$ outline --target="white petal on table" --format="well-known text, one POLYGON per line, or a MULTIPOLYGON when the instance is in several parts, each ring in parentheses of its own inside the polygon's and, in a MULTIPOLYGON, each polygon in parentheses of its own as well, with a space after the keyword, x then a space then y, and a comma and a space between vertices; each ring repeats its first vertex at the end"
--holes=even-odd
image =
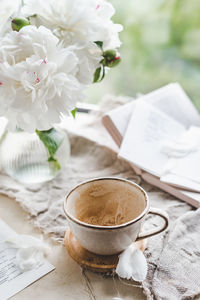
POLYGON ((17 249, 16 258, 16 263, 20 269, 24 272, 25 271, 30 270, 36 267, 44 261, 44 257, 47 253, 49 249, 50 248, 46 246, 42 240, 26 235, 16 235, 9 237, 6 241, 7 247, 9 248, 13 248, 17 249))
POLYGON ((145 257, 142 251, 137 248, 134 244, 131 244, 119 257, 119 261, 116 269, 116 273, 117 273, 119 277, 129 279, 127 280, 132 279, 140 282, 145 280, 147 273, 147 262, 145 257))

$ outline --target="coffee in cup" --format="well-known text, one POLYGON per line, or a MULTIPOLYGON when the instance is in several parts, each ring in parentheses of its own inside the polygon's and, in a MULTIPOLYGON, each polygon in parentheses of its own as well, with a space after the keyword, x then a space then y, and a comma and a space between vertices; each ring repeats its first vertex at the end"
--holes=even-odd
POLYGON ((138 196, 138 191, 133 190, 132 185, 127 184, 127 182, 120 181, 114 180, 113 181, 107 180, 97 180, 99 181, 94 181, 88 184, 81 185, 76 191, 74 195, 75 207, 75 217, 79 220, 85 223, 94 225, 107 226, 114 226, 123 224, 128 222, 135 218, 141 214, 145 207, 145 201, 137 201, 138 196))

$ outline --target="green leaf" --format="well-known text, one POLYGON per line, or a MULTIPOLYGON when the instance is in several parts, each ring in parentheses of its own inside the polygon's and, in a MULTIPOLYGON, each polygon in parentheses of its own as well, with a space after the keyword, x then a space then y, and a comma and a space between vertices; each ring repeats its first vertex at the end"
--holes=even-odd
POLYGON ((50 157, 52 157, 53 158, 58 149, 62 143, 64 139, 64 135, 62 132, 55 130, 57 129, 51 128, 51 129, 44 131, 35 130, 40 139, 48 150, 50 157))
POLYGON ((76 112, 77 112, 77 108, 74 108, 71 112, 72 115, 75 120, 76 112))
POLYGON ((57 159, 50 157, 49 157, 48 161, 53 171, 59 171, 61 168, 60 164, 57 159))
POLYGON ((101 74, 101 67, 100 67, 98 68, 97 68, 94 74, 94 77, 93 82, 95 83, 99 81, 101 74))
POLYGON ((103 42, 101 41, 98 41, 94 42, 102 51, 103 49, 103 42))
POLYGON ((106 68, 102 67, 102 76, 100 80, 101 81, 104 79, 105 75, 105 69, 106 68))
POLYGON ((93 82, 95 83, 97 82, 101 82, 105 76, 105 68, 102 64, 100 67, 96 69, 94 76, 93 82))
POLYGON ((45 146, 49 153, 49 156, 48 161, 50 162, 54 169, 59 170, 60 170, 60 165, 56 158, 54 156, 62 143, 64 139, 64 133, 55 129, 56 128, 51 128, 51 129, 44 131, 42 131, 36 130, 36 133, 45 146))

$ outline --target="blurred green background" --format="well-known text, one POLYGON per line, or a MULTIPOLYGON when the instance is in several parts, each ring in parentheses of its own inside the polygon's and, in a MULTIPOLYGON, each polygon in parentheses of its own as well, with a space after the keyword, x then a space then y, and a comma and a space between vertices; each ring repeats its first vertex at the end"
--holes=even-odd
POLYGON ((116 13, 113 19, 116 23, 120 23, 124 26, 124 30, 120 34, 120 38, 122 42, 122 46, 120 50, 122 61, 120 65, 109 72, 103 82, 95 84, 89 89, 86 99, 87 102, 96 103, 106 94, 134 96, 138 93, 146 93, 171 82, 179 82, 200 111, 200 0, 123 0, 109 0, 116 9, 116 13))

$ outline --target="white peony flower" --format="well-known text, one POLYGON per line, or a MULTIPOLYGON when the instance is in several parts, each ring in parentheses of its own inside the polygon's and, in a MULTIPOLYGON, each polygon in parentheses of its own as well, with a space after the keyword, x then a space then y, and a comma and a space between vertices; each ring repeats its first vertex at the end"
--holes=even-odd
MULTIPOLYGON (((54 123, 59 122, 60 114, 65 114, 75 107, 76 102, 82 99, 83 91, 85 87, 93 82, 95 71, 103 67, 105 72, 106 67, 103 63, 102 51, 96 44, 97 41, 103 42, 103 51, 110 49, 117 49, 120 45, 120 41, 117 33, 122 30, 121 25, 114 24, 111 18, 114 13, 114 8, 105 0, 23 0, 24 4, 17 9, 14 14, 12 10, 12 17, 21 18, 28 17, 32 25, 23 27, 19 32, 11 31, 10 20, 6 21, 11 12, 10 10, 4 18, 2 27, 0 23, 0 115, 7 117, 9 121, 9 128, 13 130, 16 125, 27 131, 42 130, 49 129, 54 123)), ((17 4, 20 0, 16 0, 16 8, 17 4)))
POLYGON ((63 46, 76 45, 77 49, 75 52, 79 59, 79 67, 77 76, 81 83, 86 84, 91 84, 93 80, 93 76, 99 65, 99 63, 102 59, 101 52, 95 42, 99 41, 103 42, 103 47, 104 51, 108 49, 114 49, 119 47, 121 43, 118 36, 118 32, 122 31, 122 25, 114 24, 111 18, 115 12, 113 6, 105 0, 58 0, 49 0, 45 1, 41 0, 25 0, 25 4, 22 8, 21 12, 24 17, 35 16, 30 19, 37 26, 44 25, 52 31, 59 39, 63 46))
POLYGON ((27 17, 35 14, 34 19, 37 25, 44 25, 48 28, 51 29, 56 36, 67 45, 71 44, 74 45, 75 43, 88 44, 88 42, 102 41, 104 46, 104 50, 118 48, 121 44, 117 33, 122 30, 122 26, 112 22, 111 17, 114 15, 115 11, 111 4, 104 0, 58 0, 49 0, 45 1, 41 0, 24 0, 25 4, 22 8, 22 14, 27 17))
POLYGON ((19 32, 13 31, 0 38, 0 115, 7 117, 9 121, 9 127, 13 130, 17 125, 21 128, 27 131, 34 131, 36 128, 40 130, 49 129, 52 125, 60 120, 60 113, 66 114, 75 107, 75 103, 81 99, 84 86, 78 81, 77 76, 79 59, 75 53, 75 48, 72 46, 66 48, 62 48, 57 37, 48 29, 42 26, 38 28, 34 26, 27 26, 22 28, 19 32))
POLYGON ((77 73, 77 77, 80 82, 87 85, 91 84, 93 82, 94 74, 95 70, 99 67, 99 63, 102 59, 101 52, 97 45, 93 43, 89 43, 88 42, 87 47, 84 45, 77 45, 74 51, 78 58, 79 59, 77 73))

